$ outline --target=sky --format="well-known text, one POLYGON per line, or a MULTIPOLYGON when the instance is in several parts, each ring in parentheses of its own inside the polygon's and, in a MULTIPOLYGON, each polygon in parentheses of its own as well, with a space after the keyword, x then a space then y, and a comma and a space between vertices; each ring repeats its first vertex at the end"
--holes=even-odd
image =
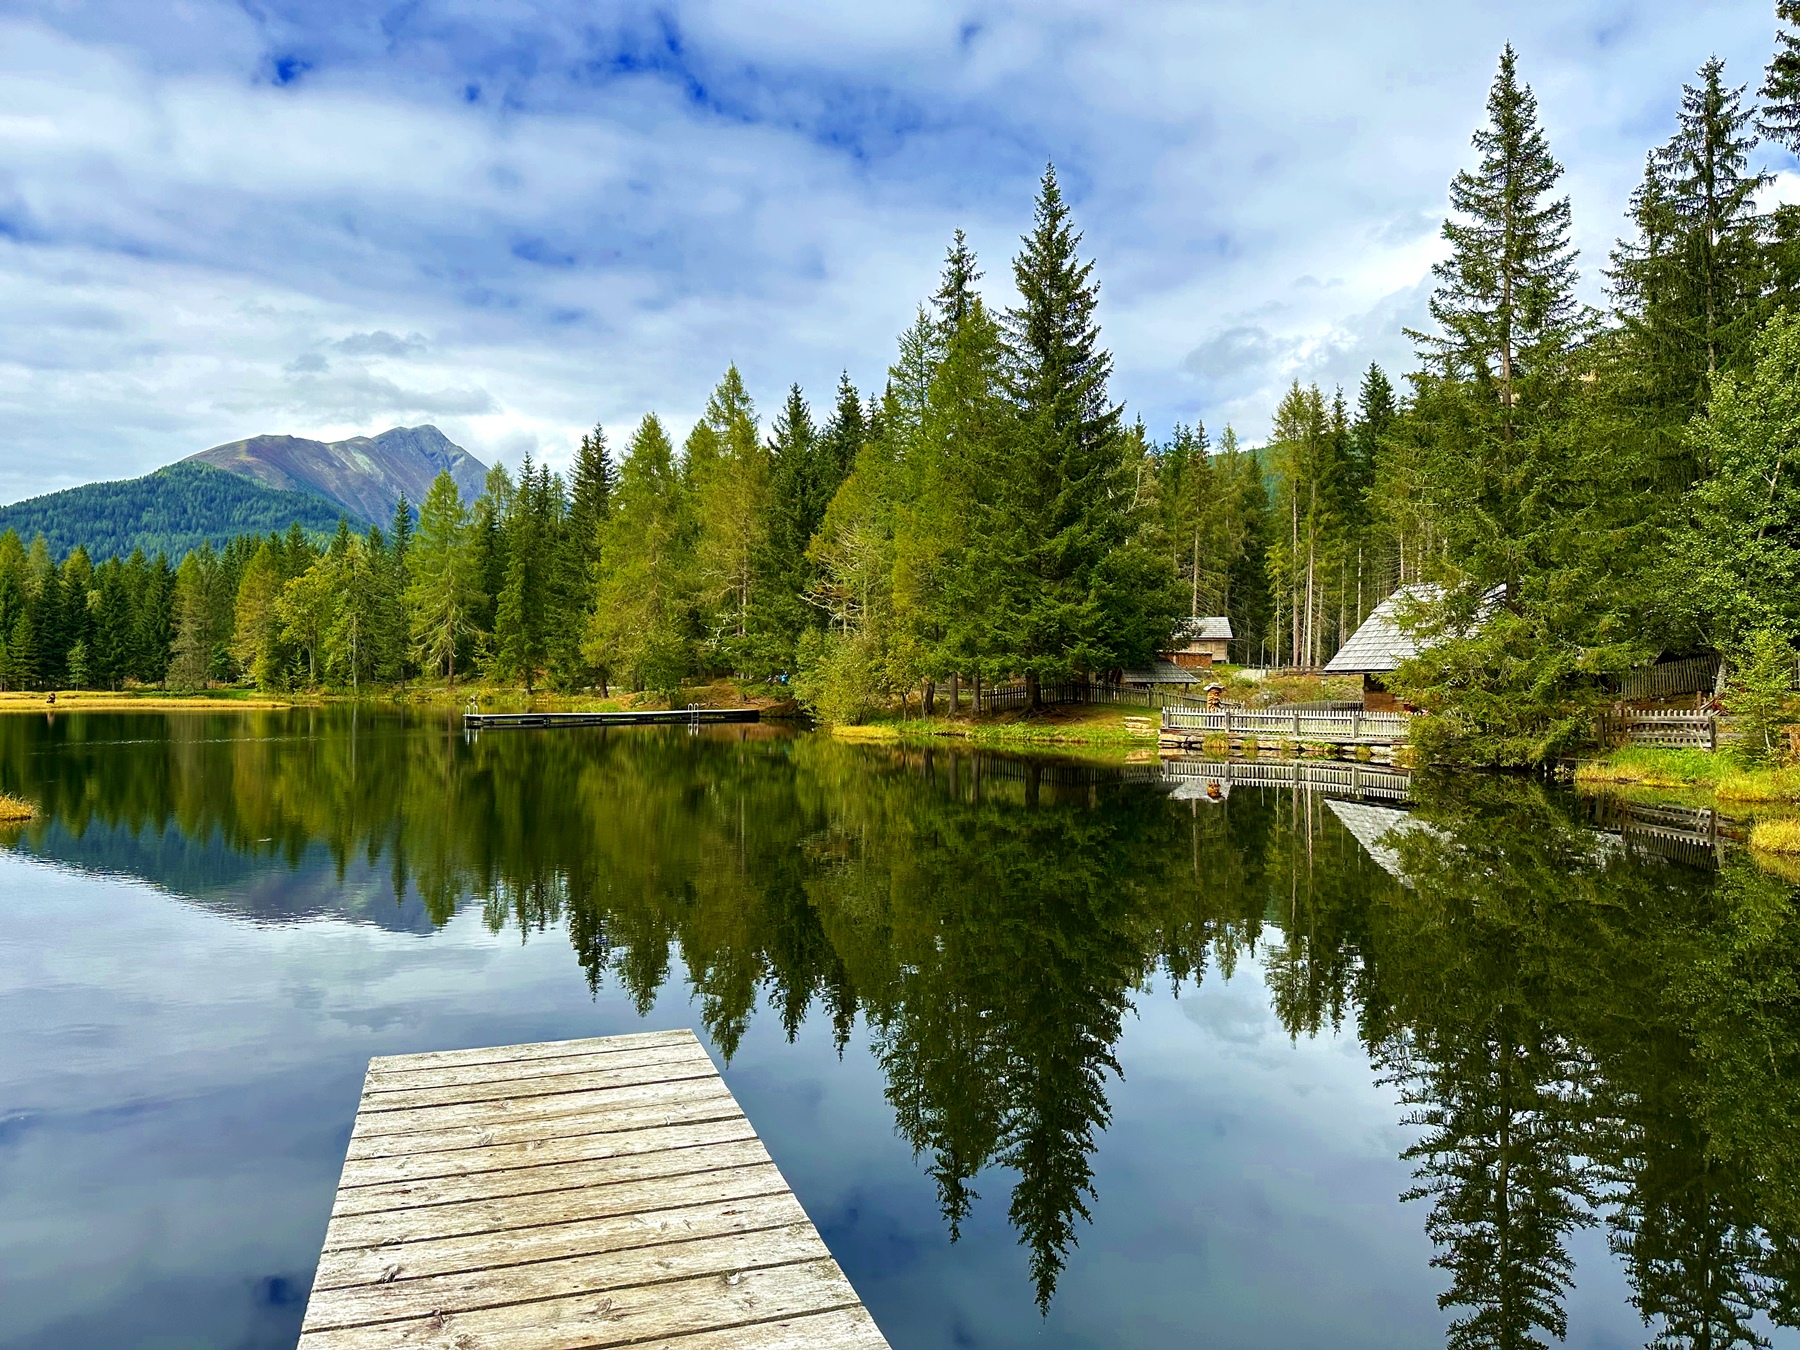
MULTIPOLYGON (((1754 93, 1773 42, 1773 4, 1757 0, 1435 0, 1110 0, 674 0, 659 4, 513 0, 0 0, 0 502, 97 479, 131 477, 215 444, 270 431, 333 439, 430 421, 484 461, 568 463, 582 431, 601 423, 616 446, 648 410, 684 431, 729 362, 737 363, 766 416, 797 381, 822 414, 843 371, 865 392, 877 387, 958 226, 980 254, 991 303, 1011 300, 1010 265, 1046 163, 1055 163, 1101 287, 1100 321, 1115 361, 1112 393, 1160 439, 1179 421, 1259 439, 1290 380, 1354 387, 1371 360, 1402 374, 1425 309, 1450 177, 1464 166, 1502 44, 1515 44, 1573 201, 1585 299, 1603 302, 1601 270, 1648 149, 1669 137, 1682 84, 1715 52, 1754 93)), ((1800 188, 1785 154, 1763 151, 1783 197, 1800 188)))

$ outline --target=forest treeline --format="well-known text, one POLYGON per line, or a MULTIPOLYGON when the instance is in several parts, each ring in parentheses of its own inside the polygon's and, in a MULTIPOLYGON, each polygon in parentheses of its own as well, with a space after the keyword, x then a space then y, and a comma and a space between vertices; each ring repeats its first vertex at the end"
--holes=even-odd
POLYGON ((1454 177, 1427 331, 1412 332, 1418 361, 1398 384, 1372 365, 1353 395, 1293 384, 1260 448, 1194 424, 1156 441, 1108 395, 1111 362, 1096 321, 1098 285, 1052 168, 1042 180, 1033 226, 1011 264, 1017 304, 991 310, 976 255, 957 231, 937 290, 919 309, 879 392, 864 398, 844 376, 828 413, 791 388, 766 430, 734 366, 679 449, 658 416, 646 415, 617 459, 600 428, 584 439, 568 479, 528 462, 517 478, 498 468, 472 505, 445 479, 386 531, 241 539, 182 559, 93 562, 0 538, 0 680, 11 686, 253 680, 267 689, 480 675, 521 685, 677 692, 683 681, 715 674, 788 681, 806 705, 834 722, 931 695, 939 681, 1102 679, 1155 653, 1181 615, 1228 614, 1246 662, 1321 666, 1379 602, 1405 586, 1400 617, 1425 641, 1390 683, 1414 705, 1435 713, 1423 738, 1434 753, 1508 763, 1538 763, 1584 740, 1617 675, 1658 656, 1715 650, 1762 683, 1792 667, 1800 610, 1800 320, 1800 205, 1762 206, 1773 177, 1752 162, 1762 142, 1800 154, 1800 4, 1782 0, 1775 53, 1754 100, 1713 57, 1681 92, 1670 139, 1649 151, 1622 237, 1603 266, 1609 309, 1579 303, 1570 198, 1513 49, 1503 51, 1470 167, 1454 177))

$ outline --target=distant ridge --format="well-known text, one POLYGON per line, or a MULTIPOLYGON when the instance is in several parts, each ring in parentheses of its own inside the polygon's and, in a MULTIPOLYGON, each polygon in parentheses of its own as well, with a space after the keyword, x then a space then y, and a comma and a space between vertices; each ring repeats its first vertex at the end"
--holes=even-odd
POLYGON ((349 516, 384 524, 391 519, 402 493, 416 508, 440 471, 449 470, 466 501, 472 501, 482 491, 487 467, 448 439, 435 425, 394 429, 373 437, 358 437, 331 443, 284 435, 261 435, 207 449, 182 462, 202 464, 236 474, 278 490, 312 492, 334 503, 349 516))
POLYGON ((295 521, 311 533, 330 533, 342 516, 360 531, 372 523, 387 528, 402 494, 417 508, 439 472, 448 469, 466 501, 478 496, 484 485, 487 467, 430 424, 331 443, 284 435, 261 435, 206 450, 141 478, 85 485, 0 507, 0 533, 14 528, 27 543, 39 532, 58 558, 80 543, 98 561, 142 549, 147 556, 162 550, 174 559, 207 540, 217 546, 239 534, 284 531, 295 521))
POLYGON ((41 532, 54 556, 62 558, 78 544, 86 547, 96 562, 142 550, 147 557, 161 551, 174 560, 208 540, 217 547, 238 534, 286 531, 296 520, 305 530, 317 534, 333 531, 344 514, 338 506, 313 493, 281 491, 207 465, 183 461, 138 479, 90 484, 0 507, 0 533, 14 529, 27 544, 41 532))

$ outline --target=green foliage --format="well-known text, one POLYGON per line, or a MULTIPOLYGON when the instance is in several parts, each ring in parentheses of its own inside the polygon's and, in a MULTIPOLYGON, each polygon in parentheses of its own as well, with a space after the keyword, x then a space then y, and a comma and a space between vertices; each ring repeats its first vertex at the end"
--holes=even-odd
POLYGON ((1746 635, 1735 659, 1725 705, 1735 718, 1740 738, 1734 748, 1741 759, 1751 763, 1766 763, 1782 754, 1779 735, 1783 726, 1793 720, 1796 699, 1791 691, 1800 659, 1786 631, 1762 627, 1746 635))
POLYGON ((1695 421, 1690 432, 1696 455, 1711 472, 1692 492, 1690 522, 1675 538, 1694 607, 1714 643, 1728 648, 1762 627, 1800 634, 1800 316, 1783 311, 1773 317, 1755 345, 1755 362, 1747 380, 1722 375, 1705 416, 1695 421))
POLYGON ((883 653, 871 632, 824 631, 812 630, 802 636, 799 649, 799 675, 792 686, 796 699, 820 720, 830 725, 859 725, 886 706, 893 690, 884 668, 883 653))
POLYGON ((469 516, 453 477, 445 470, 434 481, 421 508, 418 532, 406 559, 407 583, 405 598, 414 655, 422 668, 434 674, 442 673, 453 686, 460 663, 466 667, 472 659, 479 634, 475 619, 480 607, 477 568, 469 516))
POLYGON ((659 419, 649 413, 634 434, 609 515, 601 531, 594 578, 594 603, 586 624, 582 651, 604 680, 614 679, 633 689, 659 692, 673 706, 683 680, 693 669, 697 633, 693 538, 686 487, 671 442, 659 419))

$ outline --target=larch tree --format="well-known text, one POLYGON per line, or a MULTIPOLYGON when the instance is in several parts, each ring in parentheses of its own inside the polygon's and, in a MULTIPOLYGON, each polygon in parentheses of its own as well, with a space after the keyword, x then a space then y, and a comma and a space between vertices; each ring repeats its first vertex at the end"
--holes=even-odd
POLYGON ((587 621, 582 652, 604 681, 614 678, 632 689, 660 692, 673 706, 692 664, 694 609, 692 536, 685 499, 686 487, 672 444, 659 418, 649 413, 636 429, 621 468, 612 509, 601 532, 600 555, 595 567, 595 601, 587 621))
POLYGON ((710 396, 702 419, 689 439, 684 471, 698 530, 697 563, 711 617, 714 648, 721 662, 736 668, 742 660, 756 591, 757 563, 765 539, 771 458, 759 435, 754 407, 737 367, 733 364, 710 396))
POLYGON ((286 581, 275 549, 265 540, 246 567, 239 584, 235 604, 233 655, 244 670, 249 671, 259 688, 270 692, 281 685, 279 600, 286 581))
POLYGON ((457 484, 446 469, 434 481, 421 508, 418 529, 407 557, 408 586, 405 595, 414 654, 423 670, 443 674, 454 687, 460 657, 471 653, 478 636, 479 581, 468 512, 457 484))

